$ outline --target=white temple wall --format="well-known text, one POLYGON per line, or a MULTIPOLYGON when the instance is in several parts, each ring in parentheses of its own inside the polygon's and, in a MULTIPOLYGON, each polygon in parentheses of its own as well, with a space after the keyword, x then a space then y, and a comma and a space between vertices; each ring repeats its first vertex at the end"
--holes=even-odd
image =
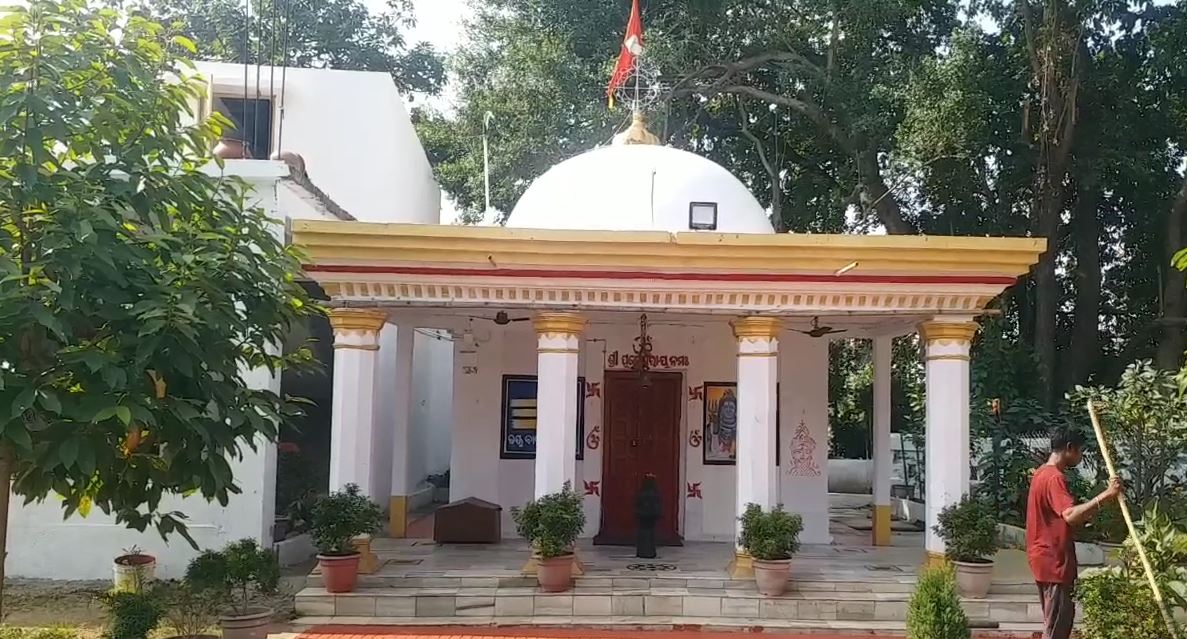
MULTIPOLYGON (((451 459, 451 501, 473 495, 502 505, 504 536, 515 535, 510 509, 531 500, 534 490, 534 460, 501 459, 502 376, 536 374, 536 337, 527 324, 479 332, 478 372, 465 376, 460 360, 455 367, 455 423, 451 459)), ((725 321, 704 325, 672 325, 670 321, 652 318, 653 355, 687 358, 687 365, 664 369, 684 375, 680 436, 679 531, 688 540, 733 541, 735 534, 735 466, 703 464, 703 385, 707 382, 735 382, 737 373, 736 341, 725 321)), ((781 494, 797 496, 787 507, 815 520, 806 522, 805 543, 826 543, 827 538, 827 341, 790 338, 781 341, 782 415, 797 415, 794 420, 781 417, 781 494), (816 443, 812 458, 818 466, 819 476, 790 477, 791 446, 801 417, 816 443)), ((623 355, 631 352, 638 325, 593 323, 583 335, 580 371, 586 379, 584 460, 577 460, 575 490, 583 494, 587 521, 584 537, 593 537, 600 527, 602 472, 604 370, 624 370, 623 355), (597 448, 589 448, 596 428, 597 448)))

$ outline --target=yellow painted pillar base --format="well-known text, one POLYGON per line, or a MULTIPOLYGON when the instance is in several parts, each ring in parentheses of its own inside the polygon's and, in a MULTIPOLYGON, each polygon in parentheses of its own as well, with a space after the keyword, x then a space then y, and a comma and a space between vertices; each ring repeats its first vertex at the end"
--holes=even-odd
POLYGON ((359 565, 359 574, 373 574, 378 569, 379 565, 378 557, 372 552, 371 548, 372 538, 369 536, 362 536, 352 540, 352 545, 361 555, 359 565))
POLYGON ((873 507, 872 534, 872 544, 875 546, 891 546, 891 506, 887 505, 876 505, 873 507))
POLYGON ((407 509, 408 501, 406 496, 398 495, 391 495, 389 502, 389 535, 393 538, 405 538, 407 535, 408 517, 408 513, 407 509))
POLYGON ((948 563, 948 559, 944 554, 927 551, 924 560, 924 565, 928 567, 939 567, 948 563))
POLYGON ((750 579, 754 577, 754 568, 753 559, 746 551, 736 550, 735 555, 727 568, 727 570, 732 579, 750 579))

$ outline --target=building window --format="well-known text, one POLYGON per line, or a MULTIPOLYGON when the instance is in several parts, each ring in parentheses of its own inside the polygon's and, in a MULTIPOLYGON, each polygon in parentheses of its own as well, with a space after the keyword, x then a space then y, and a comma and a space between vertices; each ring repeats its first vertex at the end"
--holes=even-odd
POLYGON ((689 228, 692 230, 707 230, 711 231, 717 229, 718 204, 714 202, 691 202, 689 208, 689 228))
POLYGON ((234 123, 234 130, 224 132, 224 136, 245 141, 252 159, 267 159, 272 151, 272 100, 268 98, 239 98, 227 96, 219 96, 214 99, 214 110, 226 117, 234 123))

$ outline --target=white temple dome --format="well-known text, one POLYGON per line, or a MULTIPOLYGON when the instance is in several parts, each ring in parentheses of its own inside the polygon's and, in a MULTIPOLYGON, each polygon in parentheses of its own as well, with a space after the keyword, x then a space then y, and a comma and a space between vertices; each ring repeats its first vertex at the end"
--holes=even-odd
POLYGON ((598 148, 561 162, 535 180, 517 203, 506 222, 507 227, 578 230, 660 230, 674 232, 705 230, 733 233, 774 233, 767 213, 744 184, 723 167, 696 154, 668 147, 646 144, 623 144, 598 148), (690 217, 690 206, 698 202, 698 221, 703 221, 715 203, 717 212, 715 229, 694 229, 690 217))

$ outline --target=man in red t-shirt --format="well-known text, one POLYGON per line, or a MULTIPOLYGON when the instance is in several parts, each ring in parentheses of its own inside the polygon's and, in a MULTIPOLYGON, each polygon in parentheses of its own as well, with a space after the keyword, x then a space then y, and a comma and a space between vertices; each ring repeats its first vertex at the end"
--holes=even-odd
POLYGON ((1058 428, 1051 437, 1051 453, 1047 462, 1036 471, 1032 479, 1027 504, 1026 541, 1028 560, 1039 591, 1044 619, 1043 639, 1068 639, 1071 633, 1075 612, 1072 594, 1077 574, 1077 565, 1073 529, 1082 525, 1097 514, 1102 504, 1119 496, 1122 491, 1121 483, 1115 478, 1111 480, 1107 489, 1086 503, 1077 505, 1070 493, 1063 472, 1081 463, 1084 438, 1080 432, 1067 428, 1058 428))

